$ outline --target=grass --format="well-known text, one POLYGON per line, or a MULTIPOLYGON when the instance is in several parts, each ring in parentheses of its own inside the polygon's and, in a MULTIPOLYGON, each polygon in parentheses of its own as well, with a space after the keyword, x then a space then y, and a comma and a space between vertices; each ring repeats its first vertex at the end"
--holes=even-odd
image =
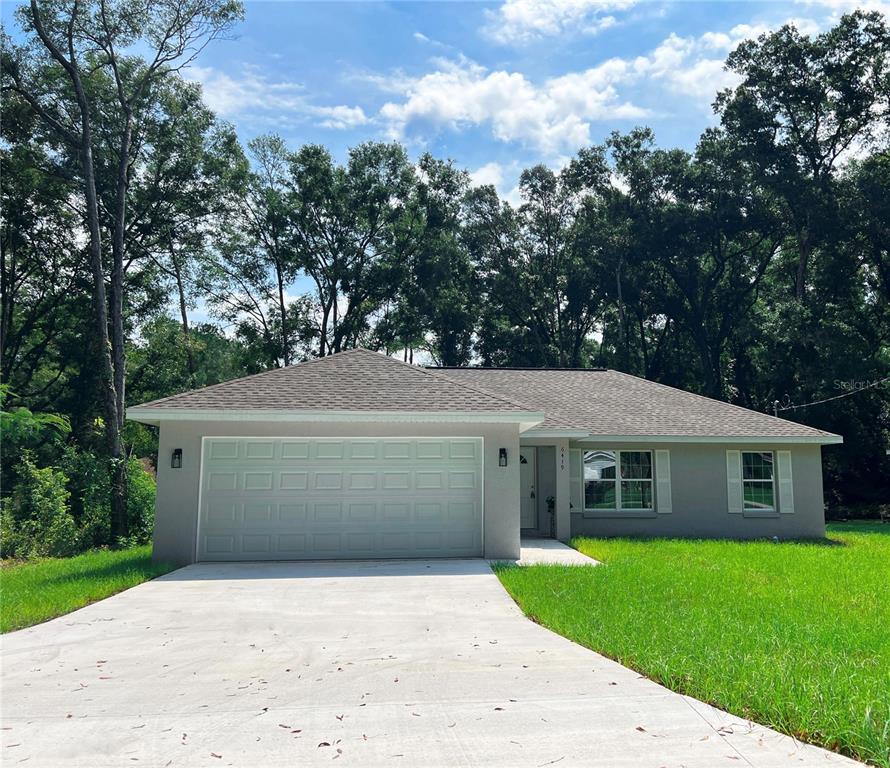
POLYGON ((674 540, 575 539, 572 546, 606 564, 596 568, 495 566, 506 589, 530 618, 562 635, 614 659, 671 688, 799 738, 890 768, 890 525, 845 523, 830 526, 826 542, 790 543, 674 540))
POLYGON ((5 563, 0 570, 0 632, 6 632, 30 626, 70 612, 173 570, 173 566, 151 562, 151 547, 148 545, 124 550, 97 550, 70 558, 58 559, 52 558, 18 563, 5 563))

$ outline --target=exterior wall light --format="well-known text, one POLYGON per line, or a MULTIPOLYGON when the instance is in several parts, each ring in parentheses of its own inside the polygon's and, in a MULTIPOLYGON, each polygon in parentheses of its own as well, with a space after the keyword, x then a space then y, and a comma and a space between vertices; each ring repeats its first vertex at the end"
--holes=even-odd
POLYGON ((171 468, 178 469, 182 467, 182 448, 177 448, 173 450, 171 460, 171 468))
POLYGON ((507 460, 507 448, 499 448, 499 459, 498 463, 500 467, 506 467, 508 463, 507 460))

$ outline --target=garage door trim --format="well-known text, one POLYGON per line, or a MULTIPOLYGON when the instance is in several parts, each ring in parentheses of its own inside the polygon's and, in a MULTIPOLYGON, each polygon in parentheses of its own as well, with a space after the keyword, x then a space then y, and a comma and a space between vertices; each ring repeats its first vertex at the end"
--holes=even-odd
POLYGON ((427 441, 446 440, 469 440, 478 441, 480 448, 479 464, 480 474, 480 532, 482 553, 484 557, 485 545, 485 438, 480 435, 441 435, 437 436, 401 435, 371 436, 363 435, 254 435, 202 435, 198 471, 198 494, 194 548, 195 562, 203 562, 200 558, 200 534, 204 487, 204 469, 205 445, 207 440, 286 440, 291 439, 312 441, 325 440, 348 440, 371 441, 400 440, 427 441))

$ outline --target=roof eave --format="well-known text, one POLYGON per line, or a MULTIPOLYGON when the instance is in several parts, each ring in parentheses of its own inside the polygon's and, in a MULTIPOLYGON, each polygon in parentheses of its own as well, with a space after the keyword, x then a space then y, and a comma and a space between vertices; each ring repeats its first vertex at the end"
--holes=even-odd
POLYGON ((684 435, 639 435, 591 434, 586 437, 578 440, 584 443, 674 443, 765 444, 815 444, 826 445, 843 443, 843 437, 835 434, 796 435, 684 435))
POLYGON ((356 422, 443 423, 514 423, 519 425, 520 432, 524 432, 543 422, 546 414, 535 411, 426 411, 295 409, 236 409, 133 406, 127 409, 127 418, 142 423, 158 426, 161 422, 182 421, 225 421, 260 422, 264 421, 349 423, 356 422))

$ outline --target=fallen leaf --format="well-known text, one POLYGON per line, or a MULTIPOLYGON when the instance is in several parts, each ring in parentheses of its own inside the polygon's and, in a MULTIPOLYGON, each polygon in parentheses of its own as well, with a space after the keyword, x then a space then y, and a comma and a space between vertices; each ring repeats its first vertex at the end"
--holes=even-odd
POLYGON ((640 732, 646 732, 646 729, 641 726, 638 726, 634 729, 640 732))
POLYGON ((318 744, 318 748, 325 747, 329 747, 332 745, 328 742, 322 742, 318 744))

